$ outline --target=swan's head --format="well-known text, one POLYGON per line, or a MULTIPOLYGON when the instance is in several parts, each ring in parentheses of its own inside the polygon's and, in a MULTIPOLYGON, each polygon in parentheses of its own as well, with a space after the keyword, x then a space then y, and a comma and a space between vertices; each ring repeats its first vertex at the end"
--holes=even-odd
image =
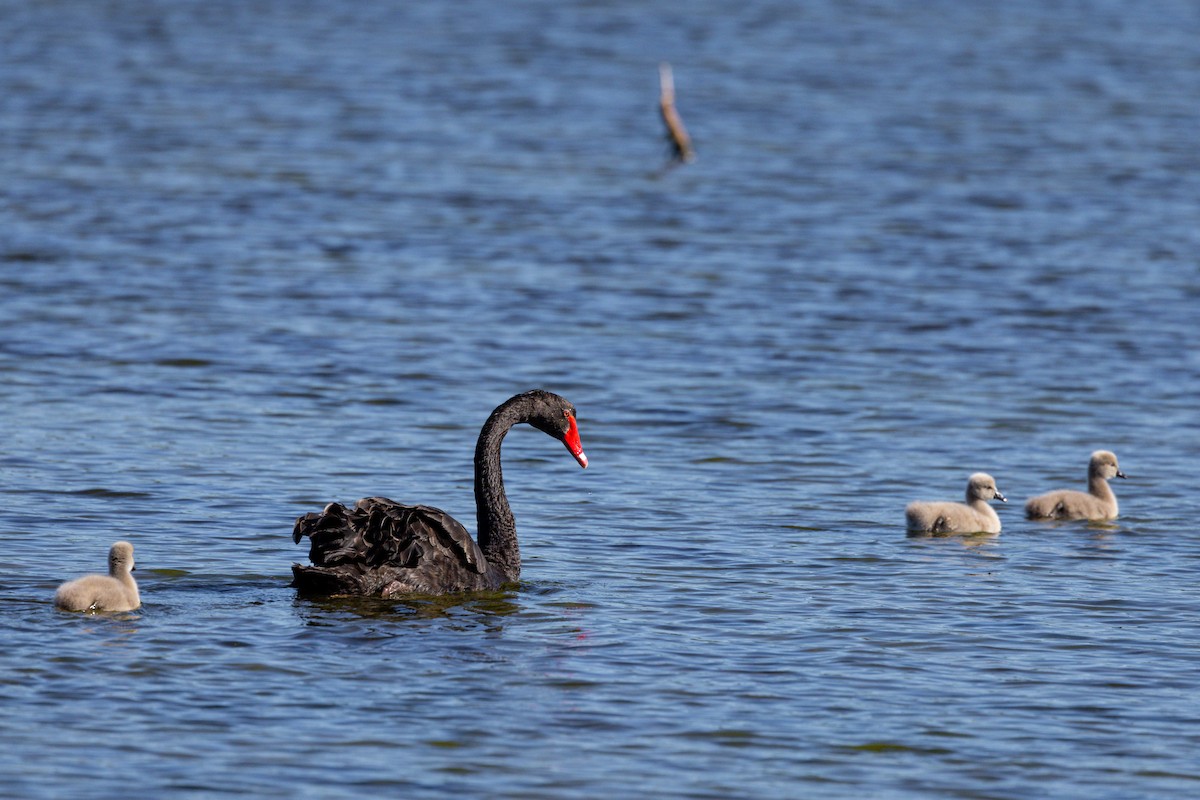
POLYGON ((1097 475, 1107 480, 1115 477, 1126 478, 1125 474, 1119 469, 1117 458, 1111 451, 1099 450, 1092 453, 1089 463, 1089 475, 1097 475))
POLYGON ((536 428, 562 441, 581 467, 586 468, 588 464, 588 459, 583 450, 577 424, 575 407, 562 396, 543 390, 535 390, 519 396, 529 405, 527 421, 536 428))
POLYGON ((110 574, 114 575, 135 570, 135 566, 132 543, 123 541, 118 541, 111 546, 108 561, 110 574))
POLYGON ((1005 496, 999 492, 993 477, 985 473, 975 473, 969 477, 967 492, 968 498, 977 498, 986 501, 996 498, 1002 502, 1007 502, 1005 496))

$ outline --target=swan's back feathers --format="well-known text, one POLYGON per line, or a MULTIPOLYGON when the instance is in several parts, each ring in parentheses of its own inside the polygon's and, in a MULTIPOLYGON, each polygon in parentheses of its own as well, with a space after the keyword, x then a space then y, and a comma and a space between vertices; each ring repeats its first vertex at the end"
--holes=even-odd
POLYGON ((1000 529, 998 518, 994 521, 967 505, 953 502, 919 502, 911 502, 906 508, 906 524, 909 531, 943 534, 962 533, 998 533, 1000 529))
POLYGON ((446 512, 430 506, 400 504, 380 496, 360 499, 352 509, 333 502, 320 512, 298 517, 292 534, 295 542, 308 535, 312 567, 293 567, 297 587, 319 594, 392 594, 400 592, 430 592, 477 589, 489 586, 488 565, 481 551, 466 529, 446 512))
POLYGON ((297 519, 292 536, 297 544, 304 535, 310 537, 310 559, 315 566, 328 567, 351 563, 369 567, 387 565, 412 568, 418 565, 431 544, 439 544, 455 554, 464 567, 477 574, 486 573, 486 562, 480 549, 464 527, 443 510, 423 505, 403 505, 382 497, 361 498, 352 510, 332 502, 320 513, 309 513, 297 519))
POLYGON ((116 612, 131 611, 140 607, 140 599, 138 589, 131 579, 124 582, 117 578, 99 574, 85 576, 63 584, 57 590, 55 596, 55 604, 58 609, 69 611, 87 611, 116 612))
POLYGON ((1025 507, 1026 515, 1029 519, 1070 520, 1104 520, 1116 517, 1117 507, 1115 498, 1101 498, 1085 492, 1070 490, 1059 490, 1028 499, 1025 507))

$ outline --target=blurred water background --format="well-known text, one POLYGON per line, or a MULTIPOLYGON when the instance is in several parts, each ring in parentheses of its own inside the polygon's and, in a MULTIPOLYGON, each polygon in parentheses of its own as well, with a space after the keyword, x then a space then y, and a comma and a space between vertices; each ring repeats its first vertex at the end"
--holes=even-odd
POLYGON ((1194 797, 1200 792, 1196 489, 1200 379, 1200 7, 1192 2, 690 2, 92 2, 0 2, 0 539, 0 765, 6 797, 404 797, 409 798, 1194 797), (526 565, 518 590, 445 602, 301 601, 289 587, 292 519, 327 502, 375 494, 445 507, 473 528, 470 456, 486 413, 511 394, 541 385, 576 403, 589 470, 532 428, 513 430, 503 452, 526 565), (975 470, 990 471, 1009 498, 999 538, 908 538, 901 513, 912 498, 958 499, 975 470), (114 618, 56 613, 49 599, 60 580, 99 569, 116 538, 136 544, 144 609, 114 618), (1024 522, 1022 500, 1053 487, 1083 488, 1088 453, 1103 446, 1122 458, 1121 518, 1110 524, 1024 522), (678 106, 699 151, 696 163, 672 168, 656 108, 659 61, 674 64, 678 106))

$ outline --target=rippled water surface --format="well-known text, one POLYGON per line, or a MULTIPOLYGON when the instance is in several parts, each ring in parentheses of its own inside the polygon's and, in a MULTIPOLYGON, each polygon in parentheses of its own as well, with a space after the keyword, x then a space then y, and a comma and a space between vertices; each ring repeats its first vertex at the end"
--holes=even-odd
POLYGON ((1190 2, 550 3, 2 2, 0 6, 0 488, 4 501, 0 594, 0 772, 10 797, 345 797, 1193 797, 1200 794, 1196 470, 1200 384, 1200 8, 1190 2), (591 467, 581 472, 561 446, 528 427, 510 433, 503 455, 526 568, 516 590, 444 602, 308 601, 289 590, 292 519, 327 502, 375 494, 441 506, 473 524, 471 457, 480 423, 508 395, 540 385, 574 401, 591 467), (1000 537, 907 538, 902 507, 913 498, 957 499, 975 470, 990 471, 1009 498, 1000 537), (1083 487, 1087 454, 1103 446, 1122 458, 1121 517, 1111 524, 1035 524, 1020 518, 1023 499, 1052 487, 1083 487), (144 608, 111 618, 55 612, 49 600, 60 580, 99 569, 116 538, 135 543, 144 608), (656 112, 658 63, 669 60, 699 160, 672 169, 656 112))

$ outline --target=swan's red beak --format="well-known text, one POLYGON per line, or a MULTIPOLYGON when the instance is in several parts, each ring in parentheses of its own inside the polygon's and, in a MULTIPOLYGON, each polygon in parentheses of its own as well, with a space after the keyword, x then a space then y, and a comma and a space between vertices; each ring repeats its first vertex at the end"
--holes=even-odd
POLYGON ((563 440, 567 448, 580 465, 585 469, 588 465, 588 460, 583 450, 580 439, 578 428, 574 416, 568 415, 567 417, 569 426, 568 430, 564 436, 563 440))

